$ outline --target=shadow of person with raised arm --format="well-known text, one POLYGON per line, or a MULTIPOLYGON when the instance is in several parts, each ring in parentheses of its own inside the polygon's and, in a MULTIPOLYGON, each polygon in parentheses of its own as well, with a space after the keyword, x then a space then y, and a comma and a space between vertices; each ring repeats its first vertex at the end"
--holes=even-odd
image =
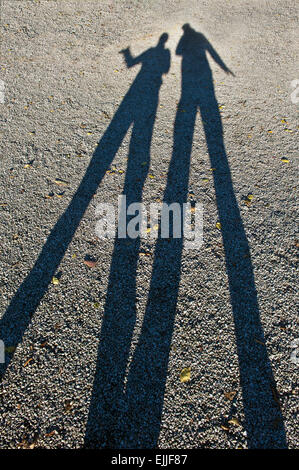
MULTIPOLYGON (((181 97, 178 107, 175 121, 173 151, 164 198, 164 202, 168 204, 175 202, 184 203, 187 197, 190 161, 196 115, 199 110, 203 124, 211 166, 217 170, 213 172, 219 219, 221 226, 234 322, 245 417, 244 425, 247 435, 249 448, 285 448, 286 444, 282 415, 275 399, 277 395, 274 379, 265 345, 265 340, 260 318, 252 265, 248 243, 233 187, 229 165, 224 145, 221 119, 213 85, 212 73, 207 56, 207 52, 226 73, 231 73, 206 38, 186 24, 182 27, 184 32, 177 47, 176 53, 182 56, 182 82, 181 97)), ((169 241, 159 238, 156 245, 152 278, 146 311, 141 333, 132 361, 132 365, 128 375, 126 391, 127 409, 126 431, 123 440, 123 447, 156 447, 159 435, 163 402, 168 365, 168 360, 176 308, 180 278, 183 240, 173 238, 169 241)))
MULTIPOLYGON (((100 336, 96 370, 85 438, 85 447, 118 447, 118 433, 117 428, 120 418, 121 412, 125 405, 123 398, 123 392, 125 375, 136 317, 136 274, 140 245, 140 236, 134 239, 122 238, 116 238, 112 258, 102 326, 100 336)), ((158 49, 148 51, 136 59, 132 58, 128 50, 123 51, 128 67, 143 59, 143 72, 146 77, 151 76, 151 81, 142 81, 142 95, 140 95, 143 105, 138 112, 138 120, 134 123, 129 152, 130 157, 126 174, 123 194, 126 198, 126 209, 133 203, 140 203, 142 199, 142 192, 150 161, 150 146, 158 99, 158 91, 162 81, 162 75, 168 72, 170 65, 170 52, 160 46, 168 38, 166 34, 161 37, 158 49), (156 62, 156 75, 153 74, 153 58, 156 62)), ((130 217, 125 221, 128 225, 130 217)))
MULTIPOLYGON (((165 47, 168 36, 165 32, 160 38, 157 45, 149 49, 134 59, 128 48, 123 52, 128 68, 141 63, 141 68, 104 134, 99 142, 84 176, 68 207, 55 224, 32 269, 19 288, 5 313, 0 321, 0 337, 6 345, 16 345, 21 342, 24 332, 28 326, 60 263, 89 204, 131 125, 133 126, 130 144, 130 149, 124 193, 136 201, 140 200, 143 183, 147 172, 150 155, 150 145, 163 74, 168 72, 170 65, 170 53, 165 47), (140 166, 145 160, 148 165, 140 166)), ((127 278, 134 284, 134 267, 127 264, 127 278), (131 268, 131 279, 128 273, 131 268)), ((5 371, 11 358, 7 356, 5 364, 0 364, 0 371, 2 376, 5 371)), ((113 282, 111 277, 109 288, 111 291, 113 282)), ((119 283, 124 282, 121 277, 119 283)), ((113 263, 112 273, 115 267, 113 263)), ((128 260, 124 259, 125 265, 128 260)), ((122 251, 124 258, 126 254, 122 251)))

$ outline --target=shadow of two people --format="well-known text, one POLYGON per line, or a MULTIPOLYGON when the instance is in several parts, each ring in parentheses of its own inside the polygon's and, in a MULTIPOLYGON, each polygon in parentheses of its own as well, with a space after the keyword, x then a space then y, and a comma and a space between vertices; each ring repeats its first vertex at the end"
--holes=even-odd
MULTIPOLYGON (((143 324, 127 376, 126 371, 136 317, 136 276, 140 242, 138 237, 129 246, 121 239, 115 240, 100 338, 97 365, 86 430, 85 447, 143 448, 156 446, 159 436, 170 348, 180 281, 183 239, 173 238, 169 240, 158 238, 155 249, 151 281, 143 324)), ((264 336, 260 318, 249 246, 234 191, 224 144, 221 118, 213 84, 212 73, 207 56, 207 52, 226 73, 232 74, 207 39, 186 23, 176 51, 182 58, 181 96, 174 123, 173 148, 164 195, 164 202, 169 204, 173 202, 184 203, 187 199, 191 153, 196 115, 199 110, 202 119, 211 166, 217 170, 213 173, 219 220, 221 225, 237 345, 248 448, 287 447, 281 411, 274 399, 277 395, 274 378, 264 342, 264 336)), ((170 69, 170 53, 165 47, 168 36, 165 32, 155 46, 134 59, 128 48, 122 51, 128 67, 141 63, 141 68, 100 141, 83 178, 68 207, 55 224, 34 266, 17 291, 0 323, 1 338, 7 344, 19 344, 40 301, 45 293, 90 202, 131 125, 132 129, 128 163, 123 192, 127 198, 127 204, 141 201, 143 188, 150 162, 150 149, 162 78, 170 69)), ((2 369, 3 373, 8 364, 8 359, 2 369)))
MULTIPOLYGON (((163 201, 168 204, 175 202, 184 203, 187 199, 191 153, 196 116, 198 109, 202 119, 211 165, 215 168, 214 181, 219 219, 221 223, 227 270, 238 352, 245 418, 245 424, 249 447, 286 447, 281 412, 274 399, 277 394, 274 379, 264 343, 264 336, 260 319, 249 247, 233 188, 229 166, 224 144, 221 118, 213 84, 212 73, 207 56, 207 52, 226 73, 233 75, 205 37, 186 24, 183 28, 184 32, 175 53, 182 56, 182 80, 181 97, 175 118, 173 150, 163 201)), ((136 272, 140 241, 138 238, 129 252, 123 241, 116 241, 111 267, 107 298, 99 346, 99 354, 85 442, 87 446, 100 446, 132 448, 156 447, 159 435, 163 402, 168 366, 168 361, 180 281, 183 238, 167 240, 159 238, 156 243, 150 288, 142 327, 126 379, 125 375, 135 322, 136 302, 136 272)), ((126 180, 124 193, 134 192, 136 185, 132 171, 126 180)), ((140 146, 141 159, 149 158, 149 146, 140 146)), ((125 50, 127 65, 134 64, 133 60, 125 50)), ((141 200, 141 191, 128 201, 141 200)), ((160 70, 165 72, 169 67, 160 63, 160 70)), ((155 52, 154 57, 163 57, 155 52)), ((135 176, 139 173, 136 167, 135 176)))

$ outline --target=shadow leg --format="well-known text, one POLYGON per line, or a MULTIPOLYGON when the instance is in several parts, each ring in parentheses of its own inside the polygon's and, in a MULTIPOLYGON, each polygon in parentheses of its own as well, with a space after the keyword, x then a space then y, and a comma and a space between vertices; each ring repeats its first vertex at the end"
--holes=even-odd
POLYGON ((212 82, 205 82, 205 89, 201 91, 200 104, 200 111, 204 127, 211 166, 216 169, 213 173, 219 219, 221 226, 232 307, 234 319, 237 346, 245 417, 245 426, 247 433, 249 448, 286 448, 286 441, 282 414, 279 406, 274 399, 277 395, 275 382, 265 344, 265 339, 260 317, 249 245, 245 232, 238 205, 234 192, 228 161, 224 147, 222 125, 217 101, 214 92, 212 82))
MULTIPOLYGON (((136 276, 140 245, 140 237, 133 240, 128 238, 122 239, 116 239, 112 258, 108 288, 100 337, 96 372, 93 387, 85 438, 85 447, 98 448, 117 448, 122 447, 120 431, 123 425, 122 416, 126 413, 127 404, 123 389, 127 364, 136 317, 136 276)), ((141 202, 144 183, 147 175, 150 161, 150 149, 157 99, 155 99, 153 104, 144 111, 145 115, 139 117, 134 125, 130 144, 128 165, 123 192, 127 199, 127 207, 132 203, 141 202)))
MULTIPOLYGON (((127 408, 125 433, 122 438, 125 448, 152 448, 156 446, 159 435, 169 355, 180 279, 183 238, 173 239, 175 238, 164 239, 158 238, 156 245, 150 290, 140 337, 133 358, 128 377, 126 392, 127 408)), ((164 202, 168 204, 175 202, 181 203, 186 202, 187 196, 191 150, 196 110, 195 106, 189 105, 182 100, 178 108, 174 129, 174 140, 173 153, 169 169, 167 184, 164 196, 164 202)))
MULTIPOLYGON (((54 226, 33 267, 17 291, 5 313, 0 320, 0 338, 8 345, 17 345, 22 339, 24 333, 30 322, 32 317, 48 287, 71 241, 83 215, 106 171, 109 167, 132 121, 133 104, 130 90, 123 101, 98 145, 85 174, 70 204, 54 226)), ((0 365, 0 373, 3 375, 10 361, 7 356, 6 363, 0 365)))

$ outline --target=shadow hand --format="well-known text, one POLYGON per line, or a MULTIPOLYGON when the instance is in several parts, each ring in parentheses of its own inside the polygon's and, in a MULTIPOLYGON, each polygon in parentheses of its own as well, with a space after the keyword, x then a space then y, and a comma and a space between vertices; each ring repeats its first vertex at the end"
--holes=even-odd
POLYGON ((235 77, 235 75, 230 69, 226 69, 225 71, 227 75, 231 75, 231 76, 235 77))
POLYGON ((125 54, 129 51, 129 47, 128 47, 126 48, 125 48, 119 51, 120 54, 125 54))

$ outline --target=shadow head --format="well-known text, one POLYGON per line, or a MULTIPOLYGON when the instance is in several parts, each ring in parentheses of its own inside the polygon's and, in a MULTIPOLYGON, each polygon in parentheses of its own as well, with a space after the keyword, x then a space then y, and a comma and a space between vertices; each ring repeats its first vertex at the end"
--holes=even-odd
POLYGON ((169 36, 167 33, 163 33, 160 37, 158 43, 158 45, 163 46, 166 42, 168 40, 169 36))
POLYGON ((186 33, 192 30, 192 29, 189 23, 185 23, 182 27, 183 31, 186 33))

